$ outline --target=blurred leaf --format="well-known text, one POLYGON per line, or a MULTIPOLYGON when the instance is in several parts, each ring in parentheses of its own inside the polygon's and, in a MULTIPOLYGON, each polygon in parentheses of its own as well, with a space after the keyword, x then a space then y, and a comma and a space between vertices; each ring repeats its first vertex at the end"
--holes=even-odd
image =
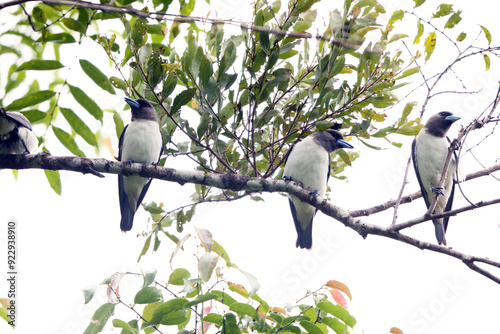
POLYGON ((185 308, 189 308, 192 306, 205 302, 209 300, 217 299, 219 295, 210 293, 204 293, 206 294, 196 296, 193 300, 189 302, 184 305, 185 308))
POLYGON ((255 320, 259 320, 259 316, 256 310, 250 305, 249 304, 236 302, 236 303, 231 304, 229 310, 238 313, 241 317, 241 315, 245 315, 249 316, 255 320))
POLYGON ((40 60, 36 59, 24 63, 17 68, 15 72, 30 70, 53 70, 65 67, 59 61, 51 60, 40 60))
POLYGON ((319 301, 316 306, 320 309, 339 318, 352 328, 353 327, 354 327, 356 323, 356 319, 351 315, 349 313, 346 309, 341 306, 332 304, 331 302, 327 301, 319 301))
POLYGON ((44 172, 49 183, 49 184, 56 194, 61 195, 62 191, 62 186, 59 171, 48 170, 44 170, 44 172))
POLYGON ((200 274, 201 279, 206 282, 209 280, 212 274, 213 270, 218 262, 219 256, 216 255, 211 253, 206 253, 200 257, 198 264, 198 270, 200 274))
POLYGON ((181 268, 176 268, 170 275, 168 280, 168 284, 182 286, 185 284, 184 281, 185 279, 189 279, 191 275, 189 271, 187 269, 181 268))
POLYGON ((432 18, 437 18, 449 15, 450 14, 453 12, 453 5, 451 4, 440 4, 438 7, 436 12, 434 13, 433 14, 432 18))
POLYGON ((83 291, 85 301, 84 304, 86 304, 91 301, 94 296, 98 286, 97 285, 93 285, 87 288, 82 290, 82 293, 83 291))
POLYGON ((76 86, 68 85, 71 93, 77 102, 89 112, 94 118, 98 120, 102 123, 103 116, 103 112, 93 99, 92 99, 82 90, 76 86))
POLYGON ((153 283, 157 273, 157 271, 156 269, 152 269, 145 272, 143 272, 144 281, 143 283, 143 287, 146 287, 153 283))
POLYGON ((427 61, 431 56, 434 51, 436 44, 436 36, 435 32, 430 32, 427 37, 424 44, 425 46, 425 55, 426 53, 425 61, 427 61))
POLYGON ((46 90, 42 91, 38 91, 34 93, 23 96, 23 97, 13 101, 12 103, 5 107, 5 111, 16 111, 32 106, 36 105, 48 100, 53 97, 56 93, 53 91, 46 90))
POLYGON ((82 34, 84 34, 86 30, 86 26, 81 22, 70 18, 62 18, 61 21, 68 29, 76 31, 82 34))
POLYGON ((182 106, 186 105, 187 103, 191 101, 194 96, 196 92, 196 88, 190 88, 188 89, 183 91, 176 96, 173 103, 172 107, 170 111, 171 114, 174 114, 178 112, 182 106))
POLYGON ((484 60, 485 62, 486 70, 487 72, 490 68, 490 64, 491 64, 490 58, 487 54, 483 53, 484 60))
POLYGON ((172 325, 179 324, 187 320, 186 313, 184 306, 188 301, 188 300, 180 298, 176 298, 168 301, 157 306, 154 311, 153 315, 150 321, 144 324, 143 324, 142 328, 148 327, 160 324, 168 325, 172 325))
POLYGON ((46 35, 41 35, 43 36, 39 38, 34 42, 37 43, 41 42, 44 43, 49 42, 53 42, 58 44, 62 44, 75 43, 76 41, 72 35, 68 33, 64 33, 50 34, 46 35))
POLYGON ((415 3, 414 8, 416 8, 423 4, 423 2, 424 4, 426 0, 414 0, 415 3))
POLYGON ((424 32, 424 26, 421 22, 421 20, 420 20, 418 21, 417 22, 417 33, 414 40, 413 44, 418 44, 420 43, 420 39, 422 36, 424 32))
POLYGON ((346 325, 337 318, 327 317, 322 317, 322 322, 335 331, 335 333, 339 334, 348 333, 348 329, 346 325))
POLYGON ((115 93, 114 89, 106 75, 100 71, 97 67, 90 62, 84 59, 80 59, 79 62, 82 69, 87 75, 91 79, 101 88, 109 93, 114 95, 115 93))
POLYGON ((162 295, 161 290, 155 287, 154 287, 147 286, 142 288, 142 289, 138 291, 134 298, 134 303, 137 304, 145 304, 154 303, 158 302, 162 300, 162 295))
POLYGON ((465 39, 467 35, 467 34, 463 32, 459 34, 456 40, 458 41, 456 42, 462 42, 464 39, 465 41, 465 39))
POLYGON ((330 288, 336 289, 341 291, 346 294, 349 298, 351 300, 352 300, 352 296, 349 289, 344 283, 334 280, 330 280, 324 285, 330 288))
POLYGON ((316 325, 310 321, 304 320, 299 322, 301 326, 305 329, 307 333, 312 334, 324 334, 322 330, 316 325))
POLYGON ((55 126, 52 126, 52 129, 55 135, 58 139, 69 151, 75 155, 83 157, 85 157, 85 154, 80 150, 73 137, 69 134, 63 130, 55 126))
POLYGON ((40 6, 35 6, 32 11, 32 16, 35 21, 41 23, 45 23, 47 20, 47 16, 40 6))
MULTIPOLYGON (((121 328, 123 329, 121 333, 122 334, 137 334, 139 333, 138 329, 134 328, 130 323, 125 323, 127 322, 118 319, 114 319, 113 318, 112 323, 115 328, 121 328)), ((136 323, 134 324, 137 324, 137 320, 132 320, 136 323)))
POLYGON ((85 329, 84 334, 95 334, 101 332, 106 324, 109 318, 113 315, 114 311, 115 305, 111 303, 105 303, 97 309, 93 316, 91 321, 87 328, 85 329))
POLYGON ((450 29, 452 28, 461 21, 462 17, 460 15, 462 11, 458 11, 452 14, 448 20, 445 25, 445 30, 446 28, 450 29))
POLYGON ((151 242, 152 234, 150 234, 146 239, 144 245, 137 261, 138 263, 144 254, 145 255, 149 248, 151 242))
POLYGON ((388 43, 390 43, 394 42, 403 38, 410 37, 406 34, 394 34, 391 38, 388 43))
POLYGON ((490 31, 485 27, 481 25, 480 26, 484 33, 486 38, 487 38, 488 44, 491 44, 492 38, 490 31))
POLYGON ((119 139, 124 128, 124 123, 120 115, 115 111, 114 113, 113 111, 113 118, 115 125, 115 130, 117 138, 119 139))
POLYGON ((391 27, 393 27, 395 22, 398 21, 403 20, 404 16, 404 10, 401 9, 399 10, 394 11, 390 19, 389 20, 388 25, 391 27))
POLYGON ((98 145, 95 136, 90 129, 71 109, 60 107, 61 112, 74 131, 78 134, 89 144, 93 146, 98 147, 98 145))

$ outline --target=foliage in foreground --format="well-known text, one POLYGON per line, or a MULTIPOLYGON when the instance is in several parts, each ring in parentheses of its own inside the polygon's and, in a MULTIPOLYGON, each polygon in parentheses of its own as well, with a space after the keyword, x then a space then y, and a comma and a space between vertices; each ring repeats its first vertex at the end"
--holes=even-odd
MULTIPOLYGON (((284 308, 272 306, 256 294, 259 285, 252 275, 241 270, 230 260, 229 256, 222 246, 213 240, 209 231, 197 228, 197 237, 188 235, 179 242, 170 259, 170 266, 175 257, 194 249, 196 266, 191 270, 184 268, 190 265, 189 261, 182 261, 183 266, 171 270, 167 282, 158 281, 156 270, 136 274, 126 273, 117 273, 100 284, 107 287, 108 302, 99 306, 84 334, 101 332, 110 319, 113 326, 123 329, 122 333, 148 333, 170 331, 174 328, 179 333, 195 332, 204 333, 213 325, 220 332, 229 334, 246 332, 269 333, 325 333, 332 331, 339 334, 346 333, 356 325, 356 319, 349 313, 344 295, 353 299, 347 286, 340 282, 331 280, 314 292, 310 292, 302 299, 303 303, 288 306, 284 308), (121 296, 119 292, 121 279, 129 275, 133 276, 133 280, 142 283, 137 285, 133 301, 121 296), (239 271, 247 280, 242 284, 228 281, 225 277, 228 271, 239 271), (133 320, 122 320, 113 316, 116 307, 129 308, 133 320), (249 286, 248 291, 243 285, 249 286)), ((85 302, 89 303, 99 290, 97 285, 84 290, 85 302)), ((164 266, 160 271, 166 270, 164 266)))

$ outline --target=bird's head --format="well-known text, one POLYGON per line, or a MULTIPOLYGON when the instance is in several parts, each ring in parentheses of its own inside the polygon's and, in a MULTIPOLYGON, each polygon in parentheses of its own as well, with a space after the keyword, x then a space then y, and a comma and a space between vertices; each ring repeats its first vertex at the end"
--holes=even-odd
POLYGON ((126 96, 125 99, 126 103, 131 107, 132 117, 132 121, 139 119, 143 119, 155 121, 158 121, 158 119, 156 111, 153 107, 150 102, 145 99, 141 98, 135 100, 126 96))
POLYGON ((429 133, 438 137, 444 137, 450 128, 453 123, 460 119, 460 117, 454 115, 448 111, 442 111, 432 116, 426 123, 425 127, 429 133))
POLYGON ((350 149, 355 148, 344 139, 341 133, 337 131, 332 129, 327 130, 322 132, 315 133, 315 140, 322 146, 330 153, 335 151, 338 149, 343 148, 350 149))

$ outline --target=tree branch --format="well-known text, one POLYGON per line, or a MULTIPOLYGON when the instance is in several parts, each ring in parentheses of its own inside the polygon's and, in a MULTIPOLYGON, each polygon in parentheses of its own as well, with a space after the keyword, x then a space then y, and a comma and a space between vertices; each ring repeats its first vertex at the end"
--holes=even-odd
MULTIPOLYGON (((500 262, 495 261, 485 258, 471 256, 447 247, 429 243, 410 237, 399 232, 401 228, 410 227, 402 225, 382 227, 364 222, 347 210, 337 206, 318 196, 311 195, 309 190, 304 189, 297 183, 290 181, 261 179, 235 174, 217 174, 198 171, 185 171, 145 164, 111 161, 102 158, 94 159, 72 156, 54 156, 44 153, 32 155, 4 155, 0 161, 0 169, 37 169, 64 170, 91 174, 102 177, 101 173, 126 175, 137 174, 144 177, 160 179, 181 184, 190 183, 199 184, 237 191, 260 192, 284 192, 296 196, 301 200, 314 206, 327 215, 337 220, 358 233, 364 238, 371 234, 381 236, 400 241, 418 248, 444 254, 459 259, 471 269, 500 284, 500 278, 477 266, 474 262, 480 262, 500 268, 500 262)), ((468 175, 467 180, 486 175, 500 168, 500 163, 487 169, 468 175)), ((405 203, 422 195, 418 192, 401 198, 401 203, 405 203)), ((463 208, 452 211, 446 214, 455 214, 454 211, 466 210, 463 208)), ((376 207, 388 207, 388 202, 376 207)), ((494 200, 497 204, 500 200, 494 200)), ((368 210, 359 210, 365 212, 368 210)))

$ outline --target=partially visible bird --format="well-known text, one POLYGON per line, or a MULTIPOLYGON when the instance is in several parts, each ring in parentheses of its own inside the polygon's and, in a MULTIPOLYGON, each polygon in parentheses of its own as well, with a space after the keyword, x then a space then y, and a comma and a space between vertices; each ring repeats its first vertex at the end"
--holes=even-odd
MULTIPOLYGON (((331 162, 330 157, 331 153, 341 148, 354 148, 343 137, 341 133, 332 129, 314 133, 303 140, 295 144, 288 153, 284 169, 284 179, 301 183, 303 187, 311 191, 311 194, 323 197, 325 194, 330 173, 331 162)), ((298 237, 296 243, 296 247, 311 249, 312 245, 312 225, 313 219, 317 211, 315 207, 301 201, 292 194, 289 198, 290 207, 298 237)))
MULTIPOLYGON (((438 187, 448 153, 449 141, 446 135, 452 124, 461 118, 447 111, 443 111, 436 114, 430 118, 417 136, 412 145, 412 158, 415 171, 422 193, 425 203, 428 209, 436 194, 439 194, 434 213, 441 213, 451 210, 453 201, 455 183, 459 180, 461 176, 455 178, 455 172, 457 168, 457 155, 454 153, 447 172, 444 184, 442 188, 438 187)), ((445 233, 448 225, 449 217, 442 217, 444 218, 434 219, 435 233, 438 244, 446 245, 445 233)))
MULTIPOLYGON (((119 144, 119 153, 118 160, 122 161, 157 164, 163 151, 163 142, 159 127, 157 113, 150 103, 146 100, 141 98, 136 100, 126 97, 125 100, 130 106, 132 115, 131 123, 125 127, 120 137, 119 144)), ((135 175, 125 176, 119 175, 118 180, 121 217, 120 227, 122 231, 127 231, 131 230, 135 213, 142 201, 149 187, 152 180, 135 175)))
POLYGON ((34 152, 38 146, 38 141, 32 130, 31 124, 25 116, 16 112, 7 112, 4 108, 0 108, 0 154, 29 154, 34 152))

